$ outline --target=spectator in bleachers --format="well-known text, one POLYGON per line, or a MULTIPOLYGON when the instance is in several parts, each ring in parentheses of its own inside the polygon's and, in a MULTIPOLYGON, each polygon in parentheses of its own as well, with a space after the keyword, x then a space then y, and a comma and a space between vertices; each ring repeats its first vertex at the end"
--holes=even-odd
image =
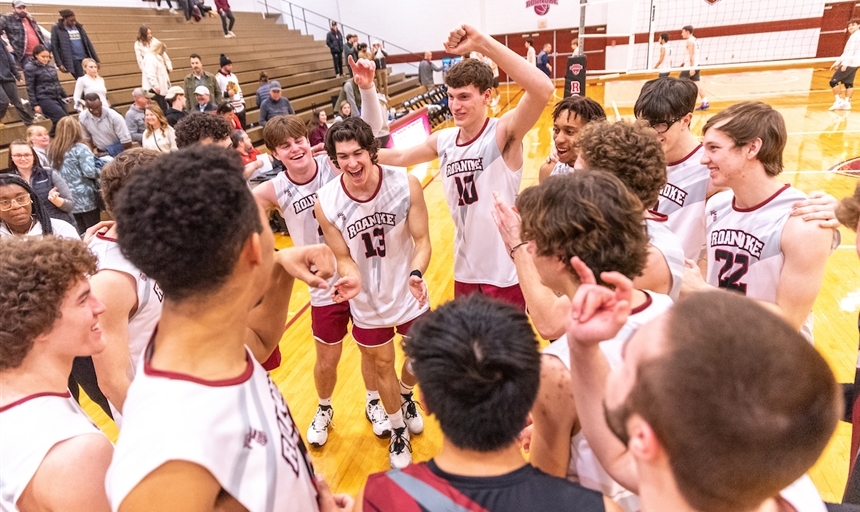
POLYGON ((432 52, 429 51, 424 53, 424 59, 419 64, 419 83, 424 86, 430 88, 435 85, 434 77, 433 75, 434 71, 442 71, 442 67, 432 63, 432 52))
POLYGON ((186 100, 185 93, 183 88, 179 86, 171 86, 168 90, 165 96, 165 100, 170 106, 165 113, 166 118, 171 126, 175 126, 177 122, 187 114, 185 110, 186 100))
POLYGON ((240 129, 244 129, 246 122, 245 101, 240 88, 237 84, 231 81, 227 85, 225 99, 227 101, 232 105, 234 114, 237 118, 240 124, 240 129))
POLYGON ((343 54, 344 46, 343 35, 340 33, 337 22, 332 21, 331 24, 331 30, 327 33, 326 40, 326 44, 330 50, 334 65, 334 70, 337 77, 342 76, 343 72, 343 54))
POLYGON ((378 92, 384 94, 386 98, 389 98, 388 72, 386 64, 387 53, 383 48, 381 42, 377 41, 373 43, 372 52, 372 60, 376 63, 375 79, 378 92))
POLYGON ((145 117, 146 129, 143 136, 142 145, 145 148, 155 150, 162 153, 166 153, 177 150, 174 128, 170 126, 163 112, 157 104, 151 104, 146 108, 145 117))
POLYGON ((52 121, 50 135, 53 136, 55 131, 57 122, 67 115, 66 104, 70 98, 61 85, 57 75, 57 69, 50 61, 51 54, 45 46, 37 45, 33 51, 35 59, 27 62, 24 69, 24 73, 29 100, 35 112, 43 115, 52 121))
POLYGON ((27 142, 32 146, 38 157, 41 167, 50 169, 51 167, 50 161, 48 155, 48 150, 50 143, 50 138, 48 134, 48 130, 39 125, 31 125, 27 130, 27 142))
POLYGON ((79 239, 75 227, 63 221, 50 217, 45 208, 28 183, 22 178, 15 174, 0 174, 0 237, 53 235, 62 238, 79 239))
POLYGON ((85 107, 83 101, 83 96, 88 93, 95 93, 99 95, 102 100, 103 104, 110 106, 110 103, 107 98, 107 91, 105 81, 99 74, 99 63, 92 59, 87 58, 83 60, 82 64, 85 74, 77 78, 74 93, 73 92, 74 106, 78 111, 82 111, 85 107))
POLYGON ((17 83, 22 77, 12 54, 4 47, 0 51, 0 89, 0 120, 4 117, 7 111, 9 104, 13 105, 18 112, 19 116, 24 124, 28 126, 32 124, 33 118, 28 108, 24 106, 18 94, 17 87, 17 83))
POLYGON ((223 100, 216 110, 216 115, 223 117, 231 126, 232 130, 242 130, 241 124, 238 118, 234 112, 233 106, 229 100, 223 100))
POLYGON ((279 81, 272 81, 270 84, 269 98, 264 101, 260 108, 260 125, 265 126, 266 122, 276 116, 281 115, 296 114, 288 99, 282 96, 282 89, 279 81))
MULTIPOLYGON (((49 155, 54 168, 58 169, 61 175, 67 182, 75 199, 75 205, 72 211, 76 221, 79 235, 100 221, 100 212, 99 208, 100 194, 98 185, 99 173, 93 152, 82 142, 81 125, 73 117, 63 119, 58 123, 56 136, 49 149, 49 155)), ((86 112, 80 116, 86 116, 86 112)))
POLYGON ((160 41, 151 45, 152 51, 145 54, 142 75, 142 89, 153 94, 153 100, 156 101, 163 110, 167 108, 164 95, 171 85, 170 83, 169 72, 172 71, 172 63, 166 51, 166 46, 160 41))
POLYGON ((100 158, 106 155, 113 157, 132 145, 132 140, 127 124, 121 115, 111 108, 103 106, 98 95, 94 93, 88 93, 84 98, 87 110, 80 114, 79 119, 82 130, 82 139, 93 149, 96 156, 100 158))
POLYGON ((373 60, 373 54, 368 51, 368 45, 365 43, 358 43, 357 50, 359 59, 373 60))
POLYGON ((214 0, 215 5, 222 22, 222 27, 226 38, 232 38, 237 36, 231 31, 235 23, 235 18, 232 13, 228 0, 214 0), (229 20, 229 26, 228 23, 228 18, 229 20))
POLYGON ((264 162, 257 157, 261 154, 255 147, 245 131, 241 130, 235 130, 231 136, 232 145, 237 151, 242 159, 244 170, 243 172, 246 179, 249 179, 259 168, 263 167, 264 162))
POLYGON ((135 42, 134 47, 136 58, 139 67, 143 72, 144 58, 146 53, 150 52, 154 44, 159 41, 159 40, 152 35, 152 31, 146 25, 142 25, 139 29, 139 33, 135 42))
MULTIPOLYGON (((174 13, 174 15, 177 11, 173 6, 171 0, 166 0, 169 10, 170 13, 174 13)), ((162 10, 161 3, 162 0, 156 0, 156 10, 162 10)), ((183 0, 178 0, 179 3, 182 4, 183 0)))
POLYGON ((176 141, 178 148, 188 147, 196 143, 205 144, 212 144, 226 148, 232 145, 230 137, 233 130, 229 123, 221 116, 193 112, 180 120, 175 127, 176 141))
POLYGON ((264 100, 269 97, 270 84, 268 75, 265 71, 261 71, 259 75, 259 82, 260 84, 256 92, 256 105, 258 109, 261 106, 264 100))
MULTIPOLYGON (((358 36, 354 34, 348 34, 346 37, 346 44, 344 50, 344 58, 348 61, 349 57, 352 56, 354 61, 356 61, 359 59, 358 54, 358 36)), ((352 68, 349 66, 346 67, 351 77, 353 76, 352 68)))
POLYGON ((82 60, 91 59, 98 63, 99 59, 93 46, 83 27, 76 20, 75 13, 67 8, 59 11, 61 17, 51 31, 51 41, 54 59, 60 71, 71 74, 76 79, 82 77, 85 72, 82 60))
POLYGON ((309 141, 312 147, 313 146, 324 142, 326 134, 328 130, 326 110, 318 110, 313 112, 313 116, 307 125, 309 137, 309 141))
POLYGON ((348 79, 343 85, 341 91, 335 104, 335 111, 340 113, 344 117, 360 117, 361 97, 359 89, 352 79, 348 79), (344 114, 344 104, 348 105, 349 111, 344 114))
POLYGON ((60 173, 42 165, 34 148, 27 142, 20 140, 14 140, 9 147, 10 162, 9 172, 20 176, 29 183, 50 217, 64 221, 75 227, 76 222, 72 214, 75 204, 74 200, 68 185, 60 173))
POLYGON ((218 87, 222 94, 222 96, 226 94, 226 89, 229 82, 239 83, 238 77, 233 72, 233 65, 231 59, 224 54, 220 54, 219 63, 220 66, 219 71, 215 76, 218 87))
POLYGON ((12 2, 13 12, 0 17, 0 31, 5 32, 17 60, 19 68, 23 68, 27 60, 35 57, 35 49, 39 46, 48 46, 50 34, 37 23, 28 12, 26 2, 22 0, 16 0, 12 2))
POLYGON ((340 103, 339 108, 336 113, 334 120, 334 122, 339 122, 346 118, 351 117, 351 107, 348 102, 344 101, 344 102, 340 103))
POLYGON ((145 131, 145 122, 144 118, 145 110, 154 94, 147 92, 144 89, 136 88, 132 91, 133 101, 125 115, 125 122, 132 141, 139 143, 142 141, 143 132, 145 131))
MULTIPOLYGON (((195 53, 190 55, 190 65, 193 71, 187 75, 184 80, 184 88, 186 97, 190 98, 194 96, 197 89, 202 86, 206 88, 212 96, 211 99, 216 106, 222 99, 221 90, 217 83, 215 75, 208 72, 204 71, 201 58, 195 53)), ((197 104, 186 106, 186 111, 190 112, 194 108, 196 108, 197 104)))
POLYGON ((217 110, 217 106, 211 99, 210 90, 204 86, 199 86, 194 90, 194 94, 196 101, 196 105, 193 110, 195 112, 214 112, 217 110))

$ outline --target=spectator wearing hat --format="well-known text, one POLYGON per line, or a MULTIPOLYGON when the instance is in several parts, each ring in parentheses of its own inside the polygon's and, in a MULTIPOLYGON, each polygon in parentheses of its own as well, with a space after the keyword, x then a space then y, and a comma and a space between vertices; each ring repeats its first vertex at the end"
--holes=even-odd
POLYGON ((61 72, 70 73, 76 79, 84 76, 85 72, 82 64, 84 59, 91 59, 98 63, 99 59, 92 43, 82 25, 77 23, 75 13, 69 9, 64 9, 59 11, 61 17, 52 28, 51 33, 52 50, 55 62, 61 72))
POLYGON ((270 81, 269 98, 264 101, 260 108, 260 125, 264 127, 267 121, 275 117, 281 115, 296 114, 288 99, 282 96, 282 88, 278 81, 270 81))
POLYGON ((185 108, 187 101, 183 87, 178 86, 171 86, 165 95, 166 102, 170 105, 168 109, 165 113, 167 120, 170 125, 175 127, 176 123, 186 115, 187 115, 185 108))
POLYGON ((211 99, 216 106, 222 99, 222 94, 215 77, 212 73, 204 71, 201 58, 195 53, 190 55, 190 64, 192 72, 185 76, 183 86, 188 103, 184 109, 190 113, 193 109, 199 111, 197 104, 189 100, 195 95, 195 91, 201 86, 205 87, 212 95, 211 99))
POLYGON ((132 91, 133 101, 125 115, 125 121, 133 142, 141 143, 144 132, 146 128, 145 123, 145 109, 149 104, 150 100, 154 95, 145 91, 141 88, 136 88, 132 91))
POLYGON ((208 113, 217 111, 217 106, 211 99, 210 90, 204 86, 198 86, 194 91, 194 95, 196 100, 196 104, 191 111, 196 112, 201 112, 208 113))
POLYGON ((81 113, 78 119, 82 128, 82 136, 85 143, 90 146, 97 157, 102 157, 106 155, 115 156, 132 145, 132 138, 127 124, 119 113, 108 107, 103 106, 100 97, 94 93, 89 93, 83 96, 87 110, 81 113))
POLYGON ((16 0, 12 2, 13 12, 0 17, 0 31, 5 32, 20 68, 24 68, 25 61, 33 59, 34 55, 33 51, 39 44, 50 48, 50 42, 46 39, 51 36, 49 31, 42 28, 30 15, 27 10, 27 3, 23 0, 16 0))
POLYGON ((326 39, 326 43, 330 50, 334 65, 336 76, 342 76, 343 72, 343 55, 344 43, 343 36, 339 31, 337 22, 331 22, 331 29, 327 34, 326 39))

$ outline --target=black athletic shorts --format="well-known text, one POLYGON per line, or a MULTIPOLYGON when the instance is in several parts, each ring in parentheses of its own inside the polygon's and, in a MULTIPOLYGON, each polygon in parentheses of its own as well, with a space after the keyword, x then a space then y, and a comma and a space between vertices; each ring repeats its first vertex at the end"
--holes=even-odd
POLYGON ((841 82, 846 88, 853 88, 855 76, 859 67, 847 67, 845 71, 841 71, 841 66, 836 69, 830 82, 830 87, 834 87, 841 82))
POLYGON ((689 70, 684 70, 680 72, 679 78, 683 79, 685 78, 690 80, 696 82, 700 81, 700 71, 697 69, 691 74, 689 70))

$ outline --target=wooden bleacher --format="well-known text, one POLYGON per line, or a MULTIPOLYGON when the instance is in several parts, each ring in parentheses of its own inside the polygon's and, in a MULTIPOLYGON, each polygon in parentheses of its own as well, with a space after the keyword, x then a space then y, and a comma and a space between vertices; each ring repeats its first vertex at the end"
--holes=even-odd
MULTIPOLYGON (((204 17, 200 23, 186 23, 182 14, 171 14, 167 10, 157 11, 153 8, 62 6, 43 4, 29 4, 29 13, 48 31, 58 21, 60 9, 71 8, 93 42, 101 62, 100 74, 105 80, 111 107, 124 116, 132 101, 131 91, 142 83, 133 48, 139 27, 145 24, 151 29, 154 36, 165 43, 174 68, 170 74, 171 84, 183 86, 184 77, 190 72, 189 57, 191 53, 199 54, 207 71, 217 74, 220 53, 226 54, 233 61, 233 71, 239 79, 246 103, 246 121, 250 126, 259 122, 259 106, 255 103, 259 72, 265 70, 272 80, 278 80, 296 112, 306 121, 311 117, 313 108, 323 108, 332 116, 331 98, 338 94, 345 79, 335 76, 329 51, 325 44, 286 26, 276 24, 277 16, 263 17, 258 13, 234 12, 236 38, 224 38, 219 17, 204 17)), ((0 169, 8 168, 8 144, 14 140, 26 138, 26 128, 11 105, 2 121, 6 126, 0 130, 0 169)), ((415 78, 407 78, 404 73, 394 73, 389 76, 390 106, 395 107, 424 90, 415 78)), ((69 94, 73 94, 75 82, 70 74, 59 73, 60 82, 69 94)), ((256 146, 262 146, 262 128, 255 126, 247 131, 256 146)), ((26 86, 22 85, 17 88, 22 99, 27 99, 26 86)), ((50 120, 38 122, 49 129, 50 120)))

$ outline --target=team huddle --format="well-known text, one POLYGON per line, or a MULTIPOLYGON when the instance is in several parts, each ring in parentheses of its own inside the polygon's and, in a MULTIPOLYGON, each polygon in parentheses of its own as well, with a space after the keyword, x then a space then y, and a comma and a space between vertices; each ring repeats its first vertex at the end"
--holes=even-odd
MULTIPOLYGON (((311 146, 304 122, 296 115, 274 117, 262 131, 267 148, 286 170, 251 190, 236 152, 198 144, 163 156, 141 149, 126 150, 101 172, 102 195, 116 223, 83 243, 49 236, 0 239, 0 459, 0 510, 243 510, 256 511, 363 510, 804 511, 824 508, 807 473, 836 428, 841 398, 831 370, 812 345, 811 314, 829 255, 838 242, 833 197, 806 193, 779 182, 787 133, 782 115, 763 102, 739 102, 710 117, 699 140, 690 128, 700 90, 692 80, 663 77, 645 83, 633 109, 637 120, 610 122, 599 103, 579 95, 563 99, 552 108, 554 151, 540 168, 538 185, 521 190, 525 138, 547 107, 555 87, 546 75, 500 43, 465 24, 450 33, 445 50, 454 55, 480 51, 525 91, 516 106, 498 118, 487 116, 494 84, 493 68, 473 58, 452 66, 445 78, 454 126, 434 132, 421 146, 382 150, 374 136, 385 122, 375 91, 373 61, 348 59, 365 106, 360 115, 331 125, 322 148, 311 146), (390 471, 370 476, 358 497, 335 495, 315 473, 304 443, 325 446, 334 416, 333 398, 344 339, 350 331, 359 349, 370 431, 389 440, 390 471), (279 347, 296 279, 309 284, 318 408, 304 435, 267 371, 280 363, 279 347), (439 175, 454 224, 454 300, 432 310, 425 276, 432 257, 428 213, 420 180, 400 169, 439 158, 439 175), (66 388, 73 359, 91 355, 120 434, 116 447, 89 421, 66 388), (421 407, 439 420, 445 443, 437 458, 413 465, 412 446, 424 429, 421 407), (283 216, 295 246, 276 252, 268 218, 271 209, 283 216), (395 368, 395 335, 401 335, 407 359, 395 368), (553 342, 540 354, 534 331, 553 342)), ((0 196, 3 211, 21 206, 22 198, 0 196)))

